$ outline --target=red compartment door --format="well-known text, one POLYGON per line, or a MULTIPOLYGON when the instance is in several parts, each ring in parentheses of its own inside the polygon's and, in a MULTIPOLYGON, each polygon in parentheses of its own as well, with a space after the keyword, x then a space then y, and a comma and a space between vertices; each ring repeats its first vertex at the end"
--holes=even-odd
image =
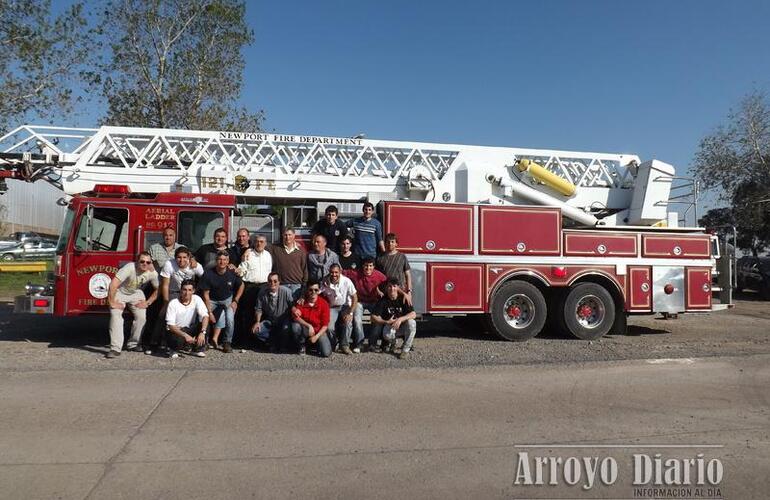
POLYGON ((480 206, 480 254, 528 255, 559 255, 561 251, 561 213, 559 208, 499 207, 480 206))
POLYGON ((643 244, 642 248, 644 257, 688 258, 708 258, 711 254, 711 249, 710 236, 706 235, 689 236, 681 235, 643 235, 643 244))
POLYGON ((429 263, 427 268, 428 306, 428 312, 484 312, 483 287, 483 264, 429 263))
POLYGON ((473 206, 457 204, 415 203, 397 202, 385 202, 385 233, 394 233, 398 236, 399 250, 411 253, 427 253, 472 254, 474 250, 473 245, 473 206))
POLYGON ((650 266, 630 266, 627 268, 628 278, 628 287, 626 295, 627 307, 628 311, 651 311, 652 307, 652 293, 651 270, 650 266))
POLYGON ((700 267, 694 268, 689 266, 686 270, 686 310, 710 310, 712 294, 711 289, 711 269, 700 267))
POLYGON ((608 257, 618 256, 627 257, 633 257, 637 256, 637 235, 633 234, 608 233, 600 232, 566 232, 564 236, 564 254, 572 256, 585 256, 608 257))

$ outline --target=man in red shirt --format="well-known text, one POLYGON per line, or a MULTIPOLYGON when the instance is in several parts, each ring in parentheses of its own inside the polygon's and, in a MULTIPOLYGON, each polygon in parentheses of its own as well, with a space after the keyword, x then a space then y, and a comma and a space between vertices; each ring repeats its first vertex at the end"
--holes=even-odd
POLYGON ((303 298, 292 309, 292 315, 293 319, 291 327, 293 337, 295 341, 300 355, 305 355, 307 342, 316 347, 320 357, 329 357, 332 353, 332 346, 327 331, 330 318, 330 311, 328 303, 319 295, 321 289, 319 281, 309 280, 303 298))
MULTIPOLYGON (((384 294, 382 288, 387 281, 387 277, 381 272, 375 269, 375 261, 371 256, 363 259, 361 268, 354 274, 349 275, 356 289, 358 300, 358 304, 354 310, 353 325, 353 338, 364 338, 363 317, 364 310, 371 312, 376 304, 384 294)), ((370 350, 374 347, 370 341, 370 350)))

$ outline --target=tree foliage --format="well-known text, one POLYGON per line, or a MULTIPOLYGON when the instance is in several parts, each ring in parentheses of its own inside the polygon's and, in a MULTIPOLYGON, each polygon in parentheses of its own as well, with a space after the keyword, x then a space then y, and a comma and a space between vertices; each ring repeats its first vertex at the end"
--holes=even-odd
POLYGON ((263 119, 262 111, 250 112, 234 104, 240 96, 243 80, 244 59, 240 49, 253 42, 253 32, 244 22, 245 5, 240 0, 112 0, 107 2, 101 25, 111 53, 103 68, 103 78, 100 82, 108 107, 103 122, 114 125, 190 129, 223 129, 260 130, 263 119))
POLYGON ((80 85, 80 72, 88 59, 87 24, 81 3, 76 3, 57 16, 52 18, 50 0, 0 0, 0 92, 0 132, 7 129, 8 125, 30 115, 45 117, 59 116, 71 110, 77 99, 77 90, 80 85))
POLYGON ((706 226, 713 225, 713 221, 720 220, 736 226, 739 230, 738 247, 757 253, 770 245, 770 102, 765 92, 755 91, 744 98, 736 109, 730 111, 726 123, 701 140, 693 162, 692 172, 706 189, 715 189, 722 195, 722 199, 730 207, 709 211, 699 223, 706 226))

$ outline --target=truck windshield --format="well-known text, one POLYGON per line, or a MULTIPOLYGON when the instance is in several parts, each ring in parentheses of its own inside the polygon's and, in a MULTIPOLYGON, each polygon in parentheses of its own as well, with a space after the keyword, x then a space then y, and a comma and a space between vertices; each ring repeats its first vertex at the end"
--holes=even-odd
POLYGON ((69 239, 75 216, 75 213, 72 207, 68 207, 63 224, 63 225, 57 244, 56 251, 55 249, 56 254, 62 254, 65 250, 67 246, 69 239))

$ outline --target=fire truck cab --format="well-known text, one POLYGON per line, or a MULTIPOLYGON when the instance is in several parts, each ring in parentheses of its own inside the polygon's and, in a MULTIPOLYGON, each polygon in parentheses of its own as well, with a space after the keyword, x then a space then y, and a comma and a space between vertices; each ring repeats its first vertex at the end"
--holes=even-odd
POLYGON ((135 261, 139 252, 150 248, 152 244, 162 242, 162 230, 169 226, 176 230, 178 242, 194 251, 203 244, 211 241, 214 230, 220 227, 229 227, 236 200, 232 195, 188 195, 181 193, 162 193, 152 198, 129 198, 126 186, 99 185, 92 196, 75 196, 69 204, 58 244, 53 276, 53 301, 41 295, 30 297, 25 306, 17 300, 17 308, 39 313, 52 312, 58 316, 67 316, 89 314, 102 314, 106 312, 108 287, 116 271, 126 263, 135 261))

